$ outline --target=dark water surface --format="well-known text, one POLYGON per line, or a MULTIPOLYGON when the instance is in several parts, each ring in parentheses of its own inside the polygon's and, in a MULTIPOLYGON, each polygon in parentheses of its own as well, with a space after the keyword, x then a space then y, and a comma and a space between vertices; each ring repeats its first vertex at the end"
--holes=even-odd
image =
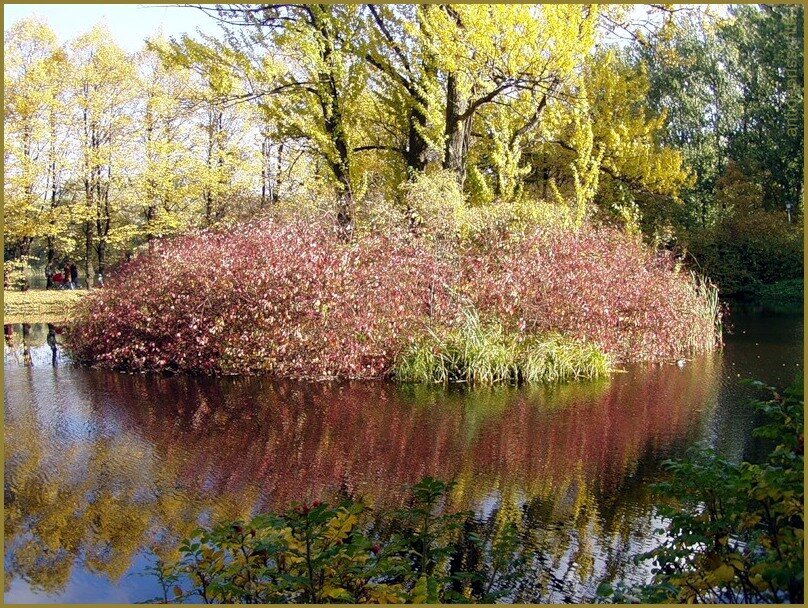
POLYGON ((461 390, 376 383, 311 384, 252 379, 163 378, 95 371, 70 365, 61 352, 61 328, 45 325, 5 326, 5 602, 138 602, 158 596, 160 587, 147 570, 157 555, 170 556, 172 548, 197 525, 287 506, 292 501, 351 495, 383 508, 399 506, 409 486, 427 475, 457 482, 451 502, 457 509, 472 509, 485 524, 517 521, 538 553, 534 602, 589 601, 604 576, 641 581, 648 571, 631 563, 631 556, 655 545, 653 531, 659 524, 648 485, 661 477, 660 462, 705 439, 734 458, 755 458, 756 446, 749 433, 755 422, 746 402, 753 391, 737 382, 749 376, 785 386, 803 366, 803 316, 766 316, 737 313, 724 351, 678 365, 635 366, 604 381, 543 388, 461 390))

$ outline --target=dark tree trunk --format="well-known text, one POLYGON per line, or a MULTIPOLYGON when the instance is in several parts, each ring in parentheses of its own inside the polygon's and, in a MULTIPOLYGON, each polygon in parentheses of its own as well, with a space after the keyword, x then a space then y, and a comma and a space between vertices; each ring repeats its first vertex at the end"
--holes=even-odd
POLYGON ((282 182, 281 179, 282 159, 284 148, 284 144, 280 143, 278 147, 276 158, 276 166, 274 174, 274 180, 273 187, 271 192, 270 201, 274 204, 279 202, 279 194, 282 182))
POLYGON ((47 237, 47 258, 45 270, 46 282, 46 289, 52 289, 53 285, 53 266, 56 255, 55 246, 53 237, 47 237))
MULTIPOLYGON (((320 93, 320 104, 323 114, 325 131, 329 136, 337 152, 337 159, 329 163, 340 190, 338 197, 336 216, 337 229, 341 239, 351 240, 354 230, 354 203, 351 189, 349 148, 342 118, 342 110, 336 78, 332 68, 334 50, 332 44, 333 35, 325 21, 317 18, 317 10, 311 12, 314 25, 318 31, 323 42, 322 60, 327 69, 322 71, 318 75, 320 81, 325 87, 325 94, 320 93)), ((331 10, 320 5, 320 10, 331 10)))
POLYGON ((469 119, 464 119, 463 115, 466 111, 467 101, 463 100, 457 88, 456 77, 451 73, 447 77, 446 131, 443 168, 455 172, 461 185, 465 179, 466 164, 469 141, 469 119))
POLYGON ((427 118, 422 109, 418 105, 414 105, 409 114, 408 137, 408 141, 406 155, 406 160, 408 171, 411 174, 418 172, 423 172, 427 164, 427 158, 428 144, 422 134, 427 124, 427 118))
POLYGON ((96 246, 96 251, 98 262, 98 271, 99 275, 103 277, 106 269, 106 243, 104 239, 100 239, 96 246))
MULTIPOLYGON (((27 268, 27 259, 30 254, 30 252, 33 240, 31 237, 25 237, 20 240, 19 249, 20 256, 25 262, 25 268, 27 268)), ((23 272, 23 281, 21 287, 21 291, 26 291, 29 289, 30 285, 26 274, 23 272)))
POLYGON ((86 286, 88 290, 93 287, 93 268, 92 264, 93 242, 93 227, 91 221, 86 221, 84 226, 85 240, 85 252, 84 267, 86 286))

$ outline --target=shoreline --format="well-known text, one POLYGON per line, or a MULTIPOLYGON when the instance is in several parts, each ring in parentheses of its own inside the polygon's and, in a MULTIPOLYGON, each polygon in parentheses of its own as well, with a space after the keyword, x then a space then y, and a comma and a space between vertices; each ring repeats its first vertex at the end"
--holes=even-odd
POLYGON ((73 307, 87 295, 88 290, 40 290, 14 291, 4 290, 3 295, 4 310, 3 319, 3 324, 36 323, 51 323, 66 322, 72 319, 73 307))

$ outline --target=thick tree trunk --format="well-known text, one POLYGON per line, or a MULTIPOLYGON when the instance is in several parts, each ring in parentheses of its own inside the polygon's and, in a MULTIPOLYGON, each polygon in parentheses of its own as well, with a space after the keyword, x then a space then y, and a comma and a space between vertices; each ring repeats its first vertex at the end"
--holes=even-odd
POLYGON ((351 240, 354 230, 354 203, 351 188, 349 147, 344 123, 342 119, 342 109, 340 101, 340 91, 337 85, 338 80, 332 64, 334 51, 332 43, 334 36, 328 25, 327 19, 321 19, 317 16, 330 9, 324 5, 312 5, 320 8, 310 12, 312 24, 318 31, 323 43, 321 59, 324 67, 318 74, 318 78, 325 88, 325 92, 319 94, 319 100, 323 115, 325 131, 331 140, 337 152, 337 158, 329 162, 339 189, 336 216, 337 229, 341 239, 351 240))
POLYGON ((353 209, 354 203, 350 191, 347 190, 339 195, 337 206, 337 228, 340 239, 347 242, 351 240, 354 232, 353 213, 353 209))
POLYGON ((467 101, 462 98, 457 88, 456 78, 452 73, 447 76, 447 94, 445 143, 443 168, 456 173, 461 186, 465 179, 466 164, 469 141, 469 120, 461 118, 466 110, 467 101))
POLYGON ((350 241, 353 235, 354 229, 354 204, 349 175, 347 168, 347 145, 342 138, 336 137, 334 142, 340 155, 340 158, 346 158, 345 163, 331 163, 331 168, 340 189, 338 196, 336 214, 336 222, 338 234, 341 239, 345 241, 350 241))
POLYGON ((106 243, 104 239, 100 239, 96 246, 96 251, 98 263, 98 271, 99 275, 103 277, 106 270, 106 243))

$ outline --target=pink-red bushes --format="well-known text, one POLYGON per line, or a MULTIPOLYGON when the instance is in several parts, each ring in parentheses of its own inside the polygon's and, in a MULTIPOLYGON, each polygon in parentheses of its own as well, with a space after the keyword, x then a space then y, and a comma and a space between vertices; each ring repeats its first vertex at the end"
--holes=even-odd
POLYGON ((228 234, 201 233, 160 244, 153 253, 141 255, 118 271, 105 288, 92 293, 70 335, 71 348, 78 359, 103 367, 132 370, 177 371, 214 374, 269 372, 280 376, 315 378, 367 378, 385 375, 408 337, 422 333, 431 318, 437 320, 447 309, 448 293, 433 280, 437 273, 446 276, 452 271, 415 243, 398 237, 372 236, 349 245, 341 244, 329 229, 317 224, 267 222, 250 224, 228 234))
POLYGON ((553 331, 595 343, 604 351, 621 361, 674 359, 714 348, 721 339, 717 324, 717 302, 713 288, 700 284, 691 274, 678 272, 672 256, 650 249, 637 238, 614 229, 585 227, 577 233, 538 230, 519 240, 503 240, 469 256, 465 268, 465 281, 480 313, 499 316, 507 328, 534 333, 553 331))
POLYGON ((468 250, 455 249, 439 257, 428 241, 404 235, 367 236, 347 245, 339 241, 328 226, 300 222, 261 221, 227 233, 202 232, 158 244, 123 267, 100 289, 87 296, 70 334, 70 345, 76 359, 102 367, 138 371, 178 371, 209 374, 271 373, 278 376, 306 378, 370 378, 388 375, 407 344, 462 317, 463 308, 473 304, 484 318, 499 319, 506 330, 538 335, 552 330, 592 342, 619 360, 672 359, 715 346, 717 338, 711 304, 689 275, 676 273, 672 261, 616 230, 585 228, 577 233, 545 231, 468 250))

